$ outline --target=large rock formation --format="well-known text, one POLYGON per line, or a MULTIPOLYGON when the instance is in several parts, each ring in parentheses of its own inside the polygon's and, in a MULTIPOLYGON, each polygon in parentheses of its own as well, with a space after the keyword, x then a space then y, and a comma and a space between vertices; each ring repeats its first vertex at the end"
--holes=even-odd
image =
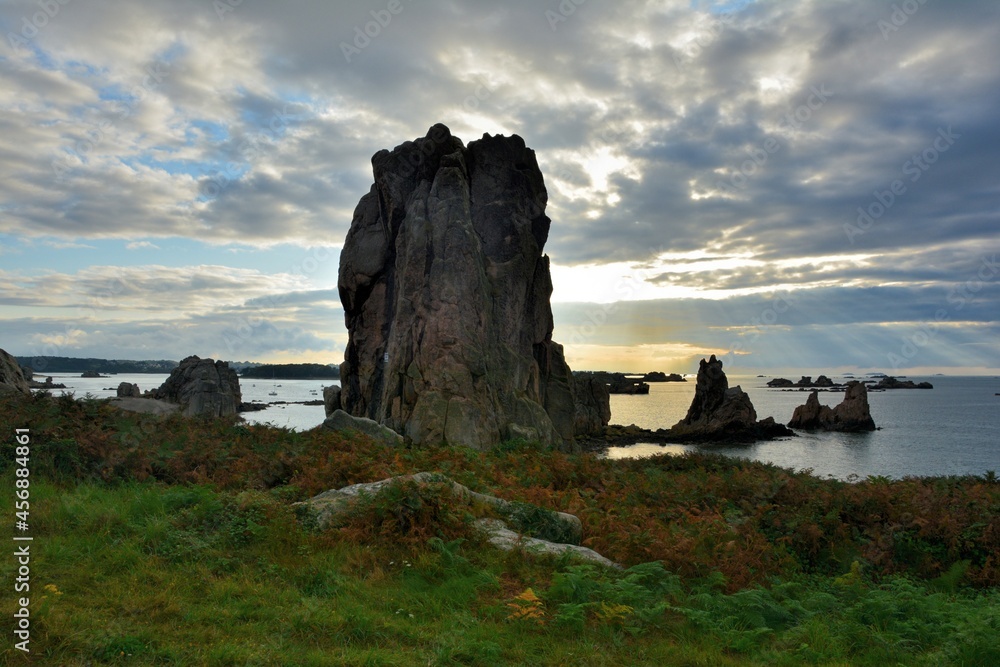
POLYGON ((694 440, 754 440, 792 434, 784 427, 775 423, 771 417, 758 421, 755 409, 748 395, 738 386, 730 388, 721 361, 713 355, 707 360, 701 359, 697 376, 695 395, 686 417, 671 428, 670 437, 694 440))
POLYGON ((455 444, 486 448, 513 437, 562 444, 594 427, 608 412, 605 394, 591 386, 578 387, 565 360, 562 347, 551 340, 553 324, 549 299, 552 289, 548 257, 542 254, 551 222, 544 212, 548 196, 534 154, 519 136, 487 136, 466 146, 443 125, 434 125, 425 137, 373 155, 374 186, 359 202, 341 254, 339 289, 350 339, 341 368, 341 407, 348 413, 380 422, 418 444, 455 444))
POLYGON ((236 415, 241 402, 241 392, 237 373, 225 362, 192 356, 181 361, 162 385, 152 393, 151 398, 179 405, 186 416, 207 416, 214 417, 236 415))
POLYGON ((138 398, 142 397, 142 393, 137 384, 125 382, 121 382, 117 388, 116 392, 116 396, 120 398, 131 398, 133 397, 138 398))
POLYGON ((30 394, 30 388, 21 368, 16 358, 0 348, 0 393, 15 393, 30 394))
POLYGON ((847 382, 844 400, 834 408, 819 404, 818 391, 813 390, 808 397, 806 404, 796 407, 788 426, 808 430, 816 429, 851 432, 876 430, 876 426, 871 416, 865 384, 857 381, 847 382))

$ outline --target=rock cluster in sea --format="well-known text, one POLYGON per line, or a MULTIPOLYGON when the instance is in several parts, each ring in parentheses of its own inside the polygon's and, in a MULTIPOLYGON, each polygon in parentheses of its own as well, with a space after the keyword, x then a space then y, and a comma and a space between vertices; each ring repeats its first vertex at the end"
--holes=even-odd
POLYGON ((911 380, 900 380, 891 376, 889 376, 882 379, 871 388, 875 390, 898 389, 933 389, 933 384, 927 381, 916 383, 911 380))
POLYGON ((775 378, 767 383, 767 387, 778 388, 792 387, 801 388, 822 388, 841 387, 842 385, 833 382, 830 378, 825 375, 820 375, 814 382, 811 376, 802 376, 798 382, 793 382, 785 378, 775 378))
POLYGON ((870 412, 866 386, 861 382, 853 381, 847 383, 843 401, 833 408, 820 404, 816 389, 811 392, 805 404, 795 408, 793 415, 788 424, 789 427, 809 430, 820 429, 830 431, 854 432, 876 430, 876 426, 870 412))
POLYGON ((601 431, 611 414, 605 386, 574 379, 560 345, 552 340, 551 283, 548 257, 542 253, 551 222, 545 214, 547 194, 535 154, 519 136, 485 135, 467 146, 440 123, 431 128, 426 136, 372 156, 374 184, 358 204, 340 257, 339 288, 349 339, 341 369, 340 408, 353 416, 369 418, 394 430, 415 444, 456 444, 485 449, 507 439, 520 438, 561 445, 578 436, 601 431))

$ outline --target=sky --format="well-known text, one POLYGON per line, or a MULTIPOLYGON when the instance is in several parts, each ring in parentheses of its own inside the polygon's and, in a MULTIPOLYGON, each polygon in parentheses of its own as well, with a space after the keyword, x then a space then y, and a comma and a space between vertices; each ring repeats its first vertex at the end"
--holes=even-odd
POLYGON ((423 135, 439 121, 467 143, 487 134, 521 135, 535 151, 548 189, 555 331, 573 368, 692 373, 701 357, 717 353, 730 373, 1000 374, 1000 5, 995 2, 816 0, 596 0, 269 2, 262 0, 5 0, 0 9, 0 347, 15 355, 178 360, 191 354, 230 360, 339 363, 348 340, 337 290, 338 258, 355 206, 372 182, 371 155, 423 135))

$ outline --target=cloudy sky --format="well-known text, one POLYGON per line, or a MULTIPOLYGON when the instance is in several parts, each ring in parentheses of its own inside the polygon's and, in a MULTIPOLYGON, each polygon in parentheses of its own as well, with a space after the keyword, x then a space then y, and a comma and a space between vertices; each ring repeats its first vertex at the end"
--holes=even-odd
POLYGON ((720 353, 732 373, 858 371, 1000 373, 1000 6, 995 2, 898 1, 520 0, 370 0, 349 2, 10 0, 0 3, 0 343, 11 354, 179 359, 190 354, 235 360, 340 362, 347 337, 335 284, 340 251, 355 205, 371 184, 370 156, 444 123, 467 142, 487 133, 520 134, 536 152, 548 186, 556 332, 573 367, 692 372, 700 355, 720 353))

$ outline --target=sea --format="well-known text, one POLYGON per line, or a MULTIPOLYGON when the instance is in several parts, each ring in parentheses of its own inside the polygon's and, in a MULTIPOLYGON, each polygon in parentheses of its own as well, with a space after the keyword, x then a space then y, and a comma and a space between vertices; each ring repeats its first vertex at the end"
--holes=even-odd
MULTIPOLYGON (((605 457, 616 459, 704 451, 759 461, 820 476, 850 481, 875 476, 897 479, 912 476, 982 475, 1000 468, 1000 378, 985 376, 909 376, 908 380, 932 382, 934 389, 900 389, 868 393, 871 412, 879 431, 855 434, 798 431, 796 437, 745 445, 666 445, 647 443, 608 448, 605 457)), ((324 418, 324 406, 308 406, 295 403, 321 399, 324 384, 336 384, 329 380, 240 380, 244 401, 288 402, 241 415, 249 423, 264 423, 295 430, 306 430, 320 425, 324 418)), ((651 383, 649 395, 615 395, 611 397, 612 424, 635 425, 648 429, 668 428, 684 417, 693 397, 695 384, 693 376, 686 382, 651 383)), ((788 423, 796 406, 805 402, 809 391, 768 389, 766 383, 771 377, 729 375, 729 386, 740 385, 749 395, 760 419, 771 415, 780 423, 788 423)), ((119 382, 137 383, 142 390, 158 387, 168 376, 153 374, 122 374, 92 379, 53 372, 53 381, 67 385, 65 392, 102 398, 115 395, 119 382)), ((820 402, 832 406, 842 401, 843 393, 820 392, 820 402)), ((847 379, 830 376, 840 383, 847 379)))

